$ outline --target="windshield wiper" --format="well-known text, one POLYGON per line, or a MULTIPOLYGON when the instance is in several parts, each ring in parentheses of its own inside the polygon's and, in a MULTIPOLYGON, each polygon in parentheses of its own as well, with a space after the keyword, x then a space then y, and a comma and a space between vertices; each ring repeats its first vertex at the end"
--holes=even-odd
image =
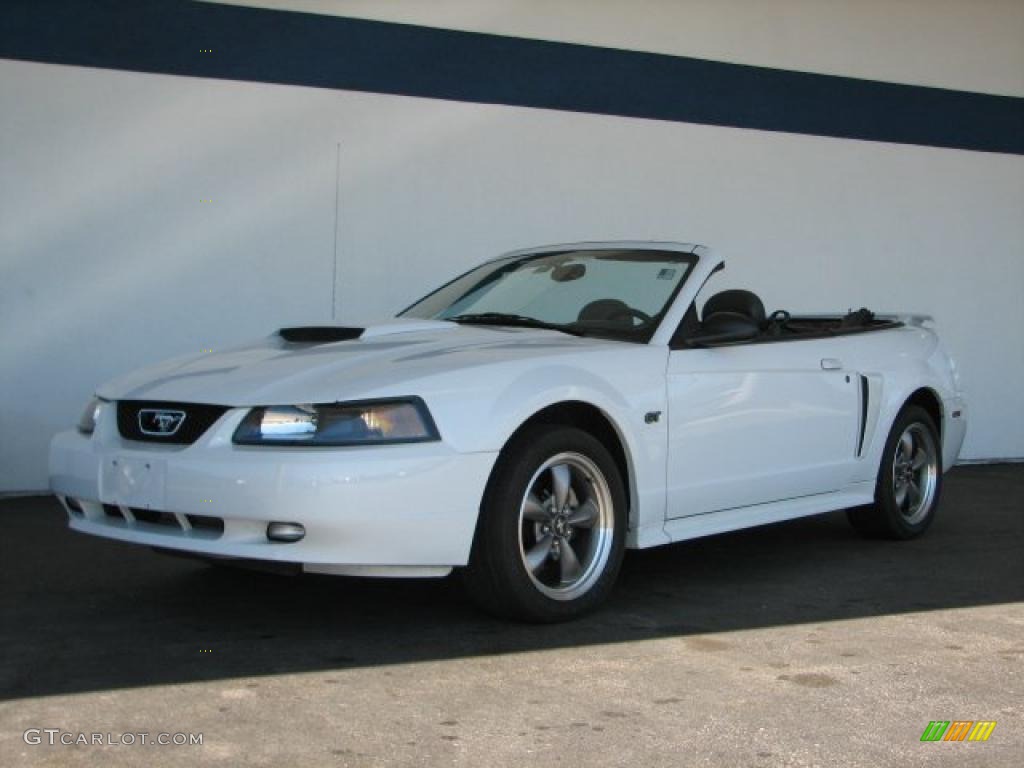
POLYGON ((537 328, 557 331, 572 335, 581 336, 582 332, 576 329, 559 324, 546 322, 535 318, 511 313, 491 312, 462 314, 442 319, 452 322, 470 324, 493 325, 504 325, 520 327, 537 328))

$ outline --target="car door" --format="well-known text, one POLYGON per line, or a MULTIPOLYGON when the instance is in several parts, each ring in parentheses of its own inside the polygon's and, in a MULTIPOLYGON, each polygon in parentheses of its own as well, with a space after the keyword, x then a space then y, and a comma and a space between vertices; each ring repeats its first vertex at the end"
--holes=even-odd
POLYGON ((835 340, 816 339, 793 341, 759 342, 707 348, 683 348, 670 350, 667 374, 668 424, 667 517, 675 518, 840 490, 851 478, 854 466, 859 415, 858 377, 837 359, 835 340))

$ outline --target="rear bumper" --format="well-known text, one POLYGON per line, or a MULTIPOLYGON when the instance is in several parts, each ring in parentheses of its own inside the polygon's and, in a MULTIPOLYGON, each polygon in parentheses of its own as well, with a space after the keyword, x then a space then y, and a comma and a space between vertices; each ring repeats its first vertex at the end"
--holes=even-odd
POLYGON ((467 562, 484 488, 497 453, 457 453, 441 442, 368 448, 288 449, 233 446, 230 437, 246 409, 230 410, 193 445, 175 448, 125 441, 118 435, 111 406, 106 407, 91 438, 70 430, 55 436, 50 449, 50 486, 68 510, 70 527, 80 532, 133 543, 212 556, 299 563, 309 571, 374 575, 438 575, 467 562), (300 523, 306 531, 302 540, 289 543, 267 539, 269 522, 300 523))

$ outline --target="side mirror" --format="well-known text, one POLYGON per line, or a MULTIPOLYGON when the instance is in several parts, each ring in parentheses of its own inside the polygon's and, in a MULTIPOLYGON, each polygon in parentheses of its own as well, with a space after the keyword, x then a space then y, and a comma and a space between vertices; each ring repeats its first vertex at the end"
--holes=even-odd
POLYGON ((751 341, 759 335, 760 331, 758 324, 745 315, 729 312, 718 312, 711 315, 704 320, 695 334, 686 339, 686 345, 693 347, 707 347, 751 341))

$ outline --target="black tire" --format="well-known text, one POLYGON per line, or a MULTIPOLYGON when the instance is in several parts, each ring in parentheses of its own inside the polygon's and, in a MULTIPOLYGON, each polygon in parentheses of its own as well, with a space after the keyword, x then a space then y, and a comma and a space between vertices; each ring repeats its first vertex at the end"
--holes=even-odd
POLYGON ((941 493, 943 469, 941 444, 937 427, 928 412, 918 406, 908 405, 899 413, 887 438, 876 482, 875 501, 872 505, 849 510, 847 514, 850 522, 856 530, 867 537, 903 540, 914 538, 924 533, 934 520, 941 493), (913 463, 918 451, 923 451, 927 462, 922 471, 913 469, 913 463), (911 448, 910 456, 900 444, 909 433, 911 448), (918 509, 913 506, 915 487, 919 498, 925 497, 918 509), (899 478, 916 477, 916 483, 910 479, 901 486, 899 478), (902 499, 899 490, 903 488, 902 499))
POLYGON ((537 622, 556 622, 574 619, 596 608, 612 590, 623 559, 627 518, 627 502, 622 478, 608 449, 592 435, 574 427, 540 425, 525 429, 506 446, 498 460, 484 496, 469 564, 463 573, 468 594, 484 610, 497 616, 537 622), (560 510, 556 509, 559 494, 565 502, 560 510), (537 556, 551 539, 546 555, 537 556))

